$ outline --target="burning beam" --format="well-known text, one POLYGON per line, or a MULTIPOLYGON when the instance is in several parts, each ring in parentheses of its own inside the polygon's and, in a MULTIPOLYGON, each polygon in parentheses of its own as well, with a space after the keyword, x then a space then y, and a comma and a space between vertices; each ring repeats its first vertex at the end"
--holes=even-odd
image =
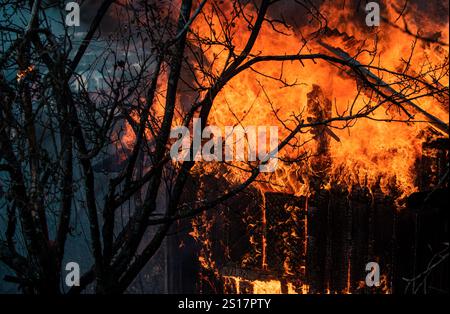
POLYGON ((352 66, 359 69, 366 77, 373 80, 376 85, 382 86, 386 90, 392 95, 398 95, 414 112, 422 115, 428 122, 431 126, 447 136, 449 133, 449 126, 444 122, 435 116, 429 113, 413 102, 409 100, 402 94, 398 92, 388 84, 386 83, 380 78, 367 69, 355 59, 351 57, 348 53, 339 48, 333 47, 319 40, 318 43, 323 47, 340 58, 346 61, 352 66))

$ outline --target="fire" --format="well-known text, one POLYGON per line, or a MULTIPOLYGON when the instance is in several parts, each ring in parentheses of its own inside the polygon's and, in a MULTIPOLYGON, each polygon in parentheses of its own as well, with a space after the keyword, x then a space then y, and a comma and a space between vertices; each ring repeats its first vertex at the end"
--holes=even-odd
MULTIPOLYGON (((374 95, 360 90, 356 79, 341 69, 322 61, 312 62, 307 61, 303 63, 293 62, 268 62, 255 65, 252 71, 245 71, 231 81, 219 94, 212 109, 210 125, 280 125, 280 138, 284 138, 300 119, 306 119, 308 110, 308 94, 316 85, 320 87, 325 97, 332 103, 331 114, 335 116, 352 110, 356 112, 374 100, 374 95), (281 127, 280 121, 284 123, 285 128, 281 127), (301 117, 294 120, 294 115, 301 117)), ((331 124, 331 135, 328 146, 331 165, 328 176, 333 180, 347 185, 350 193, 354 185, 367 186, 370 190, 377 185, 388 195, 393 188, 400 190, 401 198, 417 190, 414 173, 414 166, 422 151, 423 134, 429 126, 425 123, 402 123, 393 121, 406 119, 405 114, 391 105, 374 112, 369 118, 351 122, 350 128, 343 121, 331 124)), ((366 49, 357 58, 361 64, 371 64, 375 61, 376 67, 402 71, 411 75, 422 72, 426 67, 430 70, 448 62, 447 51, 440 46, 418 43, 409 35, 396 28, 386 27, 370 30, 356 23, 341 23, 342 19, 350 22, 354 13, 349 7, 343 9, 331 2, 325 2, 319 9, 328 19, 328 27, 337 31, 325 39, 328 45, 341 48, 351 55, 356 54, 358 46, 366 49), (346 35, 362 41, 351 43, 344 41, 346 35), (403 61, 406 55, 412 56, 406 66, 403 61)), ((282 191, 295 195, 310 196, 309 179, 314 170, 309 160, 295 164, 281 162, 275 174, 266 175, 264 182, 254 183, 263 196, 266 191, 282 191)), ((303 26, 300 30, 290 26, 277 31, 269 23, 265 23, 253 50, 253 54, 270 55, 285 55, 297 53, 304 44, 301 34, 315 33, 314 26, 303 26), (285 33, 291 34, 287 41, 285 33)), ((223 22, 214 12, 211 4, 205 7, 205 18, 195 22, 192 28, 196 38, 204 38, 216 43, 224 39, 223 22)), ((304 153, 318 150, 310 129, 296 137, 296 142, 305 143, 301 149, 287 148, 281 153, 283 158, 294 158, 304 153)), ((228 57, 222 46, 211 44, 206 52, 213 73, 220 73, 228 57)), ((425 97, 415 100, 415 104, 448 124, 448 115, 434 97, 425 97)), ((281 280, 249 280, 254 293, 282 293, 281 280)), ((234 33, 233 42, 236 51, 242 50, 250 33, 245 21, 237 20, 231 27, 234 33)), ((242 172, 228 167, 226 178, 231 184, 242 182, 246 177, 242 172)), ((262 252, 261 269, 267 269, 266 239, 263 233, 261 243, 251 238, 252 245, 262 245, 257 249, 262 252)), ((434 25, 429 19, 425 19, 428 28, 441 30, 443 38, 448 38, 448 22, 441 25, 434 25)), ((318 42, 311 39, 304 52, 325 52, 318 42)), ((343 293, 352 293, 351 264, 348 260, 346 286, 343 293)), ((396 76, 388 72, 382 72, 382 79, 389 84, 399 81, 396 76)), ((290 275, 300 271, 291 269, 289 257, 284 260, 285 275, 290 275)), ((224 276, 229 280, 234 281, 238 294, 244 278, 224 276)), ((224 4, 220 7, 232 17, 234 12, 231 4, 224 4)), ((388 17, 395 16, 394 6, 388 6, 388 17)), ((261 222, 264 229, 266 224, 266 213, 263 208, 261 222)), ((288 283, 288 292, 298 291, 293 283, 288 283)), ((448 87, 448 76, 443 76, 440 82, 448 87)), ((246 14, 255 15, 251 6, 246 6, 246 14)), ((300 236, 291 230, 286 230, 286 236, 300 236)), ((303 285, 299 291, 309 293, 308 285, 303 285)), ((330 178, 325 184, 324 189, 331 189, 330 178)), ((432 83, 433 77, 425 75, 424 79, 432 83)), ((307 230, 305 226, 305 234, 300 235, 307 239, 307 230)), ((385 293, 389 292, 389 288, 382 288, 385 293)))
MULTIPOLYGON (((258 294, 282 294, 283 286, 282 282, 278 280, 256 280, 250 281, 240 277, 234 276, 224 276, 225 282, 233 283, 236 289, 236 294, 245 293, 241 288, 243 281, 251 287, 251 293, 258 294)), ((308 285, 302 285, 302 286, 298 293, 297 291, 292 283, 288 282, 286 286, 287 286, 287 294, 307 294, 309 289, 308 285)))
MULTIPOLYGON (((345 112, 357 95, 358 87, 355 79, 343 74, 341 70, 324 62, 319 61, 300 64, 296 62, 274 63, 269 62, 256 65, 255 70, 242 73, 223 89, 217 98, 212 113, 211 125, 231 125, 239 123, 246 125, 280 125, 280 121, 287 121, 286 126, 291 128, 297 123, 292 117, 293 113, 305 112, 307 102, 306 95, 314 84, 318 84, 333 103, 333 115, 345 112), (295 85, 287 87, 267 76, 274 77, 295 85)), ((408 124, 392 122, 386 123, 365 119, 354 123, 351 128, 340 130, 335 128, 343 127, 342 123, 333 123, 333 131, 341 141, 331 141, 330 148, 334 172, 339 171, 343 165, 346 170, 342 177, 349 185, 366 180, 372 185, 381 177, 381 184, 384 188, 388 183, 388 178, 393 176, 405 195, 417 190, 411 170, 421 151, 421 134, 426 127, 424 123, 408 124)), ((375 34, 367 33, 367 28, 351 23, 340 23, 341 19, 351 20, 351 9, 339 9, 336 5, 326 2, 320 8, 324 15, 331 17, 328 23, 329 27, 358 38, 366 39, 367 51, 378 47, 377 66, 389 69, 399 69, 403 67, 401 60, 412 51, 413 38, 397 29, 380 28, 375 34)), ((293 29, 283 29, 283 33, 290 32, 289 40, 266 23, 263 28, 253 51, 265 55, 275 55, 295 54, 303 44, 298 31, 305 33, 305 26, 301 30, 293 29)), ((423 45, 414 49, 409 72, 416 73, 428 62, 438 65, 445 61, 447 53, 432 46, 423 45)), ((276 177, 270 177, 271 186, 263 188, 273 190, 290 189, 296 194, 305 194, 308 188, 299 185, 291 176, 298 177, 299 173, 292 175, 296 170, 291 164, 277 171, 276 177)), ((205 38, 221 40, 220 20, 215 15, 211 15, 211 25, 200 21, 194 25, 193 29, 205 38)), ((226 53, 222 52, 223 47, 213 45, 207 53, 214 73, 219 73, 226 60, 226 53)), ((420 106, 447 123, 449 118, 433 98, 428 97, 417 101, 420 106)), ((244 46, 250 32, 246 27, 246 22, 234 24, 237 36, 232 39, 237 51, 244 46)), ((391 110, 377 110, 370 119, 388 120, 406 118, 399 112, 391 110)), ((345 47, 341 36, 334 36, 329 39, 332 46, 345 47)), ((370 98, 365 96, 358 99, 353 110, 361 109, 370 98)), ((370 53, 362 53, 357 58, 362 63, 369 63, 373 57, 370 53)), ((316 52, 324 51, 312 40, 309 48, 316 52)), ((383 72, 383 81, 393 82, 395 77, 383 72)), ((287 149, 284 156, 295 157, 299 152, 287 149)), ((312 138, 307 134, 297 137, 297 140, 306 142, 312 138)), ((448 33, 446 25, 441 25, 444 39, 448 33)), ((347 52, 351 55, 356 52, 356 47, 349 47, 347 52)), ((288 130, 281 130, 280 138, 286 137, 288 130)), ((232 10, 230 6, 224 5, 231 15, 232 10)), ((315 144, 305 145, 305 151, 315 144)), ((235 173, 239 178, 242 173, 235 173)), ((311 26, 309 32, 315 31, 311 26)), ((443 79, 448 83, 448 77, 443 79)))
POLYGON ((19 71, 16 76, 17 82, 20 83, 26 76, 34 71, 35 67, 34 65, 31 65, 26 68, 27 69, 21 70, 19 71))
MULTIPOLYGON (((397 107, 387 103, 364 119, 336 122, 329 125, 321 147, 314 128, 307 128, 290 142, 303 143, 298 147, 286 147, 280 154, 281 159, 293 159, 303 156, 297 163, 279 161, 276 173, 261 175, 261 180, 253 184, 263 199, 266 192, 283 192, 307 198, 304 211, 308 211, 308 198, 312 193, 311 180, 321 169, 314 165, 314 158, 330 159, 322 188, 332 190, 332 182, 346 186, 349 193, 357 186, 365 186, 372 195, 377 188, 388 194, 398 189, 400 199, 418 190, 414 171, 415 165, 422 152, 422 144, 427 133, 438 133, 416 113, 408 112, 417 123, 397 122, 408 120, 406 113, 397 107)), ((414 104, 448 124, 448 114, 441 104, 443 100, 432 97, 419 97, 426 88, 421 86, 409 88, 393 71, 412 76, 419 74, 422 81, 432 84, 436 81, 448 87, 448 72, 436 77, 433 72, 443 72, 448 64, 448 48, 432 42, 424 43, 396 27, 387 25, 373 29, 354 21, 354 9, 340 3, 325 1, 318 9, 327 19, 328 34, 317 38, 318 24, 312 23, 297 27, 293 25, 273 27, 270 23, 265 23, 252 51, 252 55, 294 55, 300 52, 332 54, 320 41, 331 47, 338 47, 362 64, 371 64, 371 70, 384 81, 414 99, 414 104)), ((328 113, 332 117, 357 112, 368 105, 375 106, 379 100, 358 81, 347 69, 319 60, 309 60, 302 62, 265 62, 254 65, 251 70, 242 72, 221 90, 214 103, 208 124, 220 126, 237 125, 254 125, 279 126, 279 138, 283 139, 300 123, 312 118, 308 104, 312 97, 320 98, 319 102, 328 101, 331 105, 328 113), (309 96, 314 90, 321 90, 315 96, 309 96)), ((206 67, 211 76, 220 76, 228 59, 228 54, 223 44, 231 37, 233 49, 238 52, 243 50, 251 32, 246 19, 236 18, 230 25, 216 10, 217 1, 209 1, 204 7, 202 15, 192 23, 189 40, 203 52, 207 62, 200 64, 192 60, 194 70, 203 85, 210 86, 210 77, 203 74, 200 67, 206 67)), ((285 290, 281 279, 249 280, 236 276, 222 276, 225 281, 235 285, 237 294, 243 292, 243 284, 250 285, 253 293, 309 293, 309 286, 287 281, 285 290)), ((204 215, 193 220, 191 235, 202 245, 199 260, 201 267, 220 278, 220 272, 211 252, 212 244, 208 236, 212 222, 204 215)), ((238 168, 214 164, 197 163, 194 172, 204 175, 218 172, 219 167, 227 167, 221 173, 230 185, 242 183, 248 176, 238 168)), ((427 30, 439 30, 442 39, 448 38, 448 22, 434 22, 426 16, 421 16, 421 23, 406 16, 403 21, 414 28, 409 30, 425 37, 427 30)), ((260 255, 260 269, 267 270, 267 239, 263 233, 260 239, 250 235, 250 243, 260 255)), ((220 7, 222 15, 232 17, 238 13, 231 1, 221 2, 220 7)), ((283 239, 302 237, 306 253, 308 230, 305 224, 304 234, 299 234, 294 230, 286 230, 283 239)), ((279 276, 287 276, 306 271, 293 268, 288 255, 283 262, 284 273, 279 276)), ((121 142, 129 148, 134 140, 131 126, 127 125, 121 142)), ((394 21, 399 17, 395 8, 403 5, 395 2, 386 7, 388 19, 394 21)), ((352 293, 351 264, 348 260, 345 293, 352 293)), ((245 16, 255 18, 257 13, 251 4, 243 7, 245 16)), ((266 209, 261 210, 261 224, 266 228, 266 209)), ((180 98, 177 105, 182 113, 187 105, 180 98)), ((247 252, 242 261, 244 267, 251 259, 247 252)), ((174 124, 179 126, 181 119, 180 114, 174 124)), ((161 91, 167 82, 166 77, 161 84, 161 91)), ((164 108, 157 107, 159 117, 164 108)), ((386 283, 382 292, 389 292, 386 283)), ((236 162, 232 166, 247 166, 236 162)))

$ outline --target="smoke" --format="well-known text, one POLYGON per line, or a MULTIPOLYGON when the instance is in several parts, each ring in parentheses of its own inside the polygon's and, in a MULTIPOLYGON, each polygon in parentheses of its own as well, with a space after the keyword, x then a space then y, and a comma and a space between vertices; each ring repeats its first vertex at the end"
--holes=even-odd
MULTIPOLYGON (((366 13, 365 8, 369 0, 360 0, 356 1, 340 0, 335 1, 329 0, 296 0, 294 1, 280 1, 271 7, 268 14, 272 19, 283 20, 289 25, 295 29, 300 29, 304 26, 318 26, 319 21, 331 29, 337 29, 342 32, 346 32, 351 36, 357 33, 369 33, 373 30, 365 24, 366 13)), ((403 17, 413 32, 420 30, 422 33, 432 33, 436 32, 436 26, 445 26, 449 21, 449 0, 440 1, 404 0, 391 1, 383 0, 378 0, 381 16, 394 23, 398 26, 403 27, 403 17)))
MULTIPOLYGON (((153 7, 153 9, 161 11, 161 16, 168 14, 172 16, 172 20, 176 20, 175 19, 179 1, 167 0, 136 0, 132 1, 122 0, 116 0, 111 6, 100 25, 100 31, 105 35, 117 31, 119 27, 124 27, 124 23, 133 23, 133 19, 144 12, 144 6, 153 7)), ((81 20, 85 27, 88 27, 95 17, 103 1, 95 0, 85 0, 81 2, 80 10, 81 12, 81 20)))
MULTIPOLYGON (((308 25, 319 25, 319 21, 331 28, 341 28, 350 23, 356 27, 365 28, 365 5, 371 1, 365 0, 352 1, 344 0, 287 0, 274 3, 268 11, 269 18, 285 22, 296 30, 308 25)), ((433 24, 445 25, 448 21, 449 1, 398 0, 396 1, 378 0, 382 16, 387 16, 389 12, 398 12, 397 16, 390 17, 395 20, 401 15, 407 16, 409 21, 420 29, 430 32, 433 24)), ((120 0, 111 6, 101 25, 101 31, 108 33, 117 30, 118 21, 125 14, 127 0, 120 0)), ((82 24, 85 28, 89 27, 103 1, 95 0, 81 0, 80 3, 82 24)), ((176 6, 178 1, 158 0, 134 0, 132 4, 157 5, 163 10, 176 6)), ((58 6, 63 9, 67 0, 48 0, 43 2, 47 6, 58 6)), ((250 0, 239 0, 244 4, 250 0)), ((258 6, 260 1, 255 1, 258 6)))

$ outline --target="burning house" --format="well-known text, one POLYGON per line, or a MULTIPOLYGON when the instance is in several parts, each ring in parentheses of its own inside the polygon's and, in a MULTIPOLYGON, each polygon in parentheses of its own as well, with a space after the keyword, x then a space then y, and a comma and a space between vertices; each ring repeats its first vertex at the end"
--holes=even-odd
MULTIPOLYGON (((339 138, 321 127, 315 136, 316 152, 302 167, 309 167, 308 177, 297 176, 296 180, 309 186, 308 194, 297 196, 290 192, 252 190, 234 202, 229 202, 218 209, 219 213, 205 213, 191 222, 178 225, 169 241, 170 256, 180 254, 185 257, 170 264, 173 292, 182 292, 185 285, 191 292, 214 293, 380 293, 408 292, 412 284, 406 278, 413 279, 420 269, 425 272, 422 276, 428 277, 427 268, 431 259, 446 249, 445 239, 448 234, 448 214, 445 209, 449 204, 444 198, 448 169, 444 164, 448 161, 448 139, 438 138, 424 141, 422 155, 417 158, 417 182, 427 181, 418 191, 401 197, 402 192, 393 175, 386 183, 381 175, 371 182, 366 178, 350 184, 344 180, 349 171, 342 167, 332 172, 332 158, 329 151, 329 142, 339 138), (381 269, 381 284, 374 289, 365 286, 365 279, 368 273, 364 267, 371 261, 378 263, 381 269), (199 290, 190 290, 194 285, 199 290)), ((324 97, 319 86, 314 86, 308 97, 311 112, 315 115, 326 114, 331 102, 324 97)), ((439 276, 429 277, 427 284, 437 290, 445 291, 449 284, 442 279, 449 268, 443 263, 439 267, 439 276)), ((215 192, 228 184, 223 178, 209 177, 200 179, 215 192)), ((195 195, 197 187, 193 186, 189 194, 195 195)), ((416 289, 421 289, 418 281, 416 289)))
MULTIPOLYGON (((371 98, 375 97, 368 85, 375 84, 394 99, 400 99, 413 114, 421 117, 425 123, 419 132, 383 126, 372 133, 353 131, 345 134, 338 128, 320 124, 309 129, 311 145, 307 158, 293 162, 233 201, 229 201, 212 212, 205 212, 198 218, 178 224, 169 243, 170 256, 181 254, 183 258, 170 264, 171 292, 185 291, 207 293, 316 293, 320 294, 351 293, 438 293, 448 290, 448 283, 441 278, 448 276, 448 264, 445 260, 448 249, 448 213, 445 209, 449 203, 443 197, 448 187, 448 127, 443 116, 448 115, 448 95, 435 104, 443 115, 431 115, 386 82, 375 72, 364 69, 369 81, 362 82, 350 72, 338 69, 341 86, 329 82, 319 74, 310 79, 311 85, 301 91, 307 99, 293 95, 293 99, 305 99, 306 120, 311 123, 331 119, 336 110, 336 94, 346 94, 340 90, 352 82, 360 92, 371 98), (375 261, 380 267, 380 282, 374 287, 367 287, 365 280, 368 272, 365 265, 375 261), (407 142, 414 146, 408 155, 402 146, 407 142)), ((347 60, 354 60, 354 66, 361 66, 353 57, 364 43, 365 33, 352 29, 352 36, 345 33, 351 26, 326 30, 315 38, 322 51, 347 60)), ((198 174, 201 183, 190 185, 187 202, 209 197, 196 194, 206 185, 212 194, 230 185, 226 172, 218 166, 213 175, 198 174)), ((224 93, 224 98, 248 100, 249 93, 236 95, 224 93)), ((379 45, 387 44, 395 39, 381 35, 379 45)), ((251 85, 249 77, 244 77, 238 83, 251 85)), ((392 104, 385 104, 386 111, 392 110, 392 104)), ((276 48, 275 40, 269 44, 276 48)), ((219 110, 220 114, 225 114, 226 110, 219 110)))

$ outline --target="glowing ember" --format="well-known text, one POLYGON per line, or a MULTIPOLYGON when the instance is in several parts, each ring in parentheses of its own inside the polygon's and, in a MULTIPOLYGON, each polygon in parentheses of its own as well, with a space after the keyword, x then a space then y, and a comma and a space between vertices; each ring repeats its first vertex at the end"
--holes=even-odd
POLYGON ((35 67, 34 65, 30 65, 24 70, 19 71, 16 76, 17 76, 17 82, 19 83, 29 74, 34 71, 35 67))

